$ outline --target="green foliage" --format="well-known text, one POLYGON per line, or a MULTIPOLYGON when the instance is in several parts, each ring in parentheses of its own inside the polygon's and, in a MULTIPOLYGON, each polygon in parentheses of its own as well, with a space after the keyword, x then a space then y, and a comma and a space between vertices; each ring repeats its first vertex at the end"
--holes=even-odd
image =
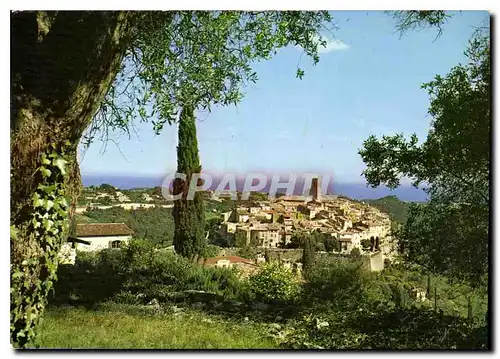
POLYGON ((376 199, 367 199, 363 201, 377 208, 383 212, 388 214, 391 218, 393 220, 400 224, 404 224, 408 216, 408 212, 410 203, 401 201, 395 196, 387 196, 382 198, 376 199))
POLYGON ((406 304, 420 307, 428 309, 434 308, 434 300, 437 300, 437 309, 447 315, 459 316, 463 318, 467 318, 469 314, 469 298, 471 298, 472 315, 476 323, 484 324, 484 320, 487 310, 488 301, 487 294, 481 289, 476 289, 464 282, 451 281, 444 277, 434 274, 432 276, 432 282, 429 275, 420 268, 401 265, 393 265, 392 267, 384 269, 380 274, 376 276, 372 289, 383 293, 384 297, 380 297, 380 300, 385 302, 387 306, 395 307, 399 306, 397 289, 401 287, 406 290, 405 299, 406 304), (426 299, 422 301, 417 301, 415 297, 411 295, 411 290, 417 288, 426 294, 426 299))
POLYGON ((186 349, 190 350, 197 349, 201 350, 212 349, 247 349, 252 348, 271 349, 277 346, 272 340, 261 335, 265 330, 265 326, 260 323, 231 320, 215 315, 210 315, 196 310, 186 309, 176 315, 167 311, 155 311, 143 306, 116 304, 102 304, 98 309, 90 310, 79 308, 50 308, 41 326, 41 347, 45 349, 82 349, 93 350, 97 348, 104 349, 186 349))
POLYGON ((154 298, 164 302, 170 300, 170 295, 174 292, 192 289, 213 292, 229 298, 236 298, 245 297, 246 288, 240 281, 235 271, 223 268, 204 267, 170 251, 155 249, 148 240, 134 239, 121 250, 106 249, 97 253, 78 252, 75 265, 62 266, 59 271, 59 281, 56 288, 56 295, 53 299, 54 304, 70 304, 83 305, 90 308, 98 304, 111 300, 115 302, 129 304, 146 303, 154 298))
POLYGON ((361 260, 361 250, 360 252, 359 248, 355 247, 356 248, 353 248, 349 254, 351 261, 356 262, 361 260))
POLYGON ((141 238, 146 238, 156 245, 169 245, 173 242, 174 222, 171 208, 154 207, 141 209, 127 210, 120 207, 115 207, 103 210, 94 208, 87 211, 85 216, 95 222, 106 223, 124 223, 134 231, 134 237, 141 238))
POLYGON ((255 248, 249 245, 246 245, 246 246, 239 248, 237 252, 237 255, 243 258, 251 259, 255 259, 257 256, 257 252, 255 248))
POLYGON ((486 284, 488 269, 488 221, 480 209, 474 206, 452 206, 432 201, 426 205, 415 205, 411 207, 408 222, 399 235, 399 240, 404 258, 426 267, 431 271, 459 279, 466 279, 474 285, 486 284))
POLYGON ((252 275, 249 279, 250 290, 254 293, 256 298, 264 302, 281 301, 293 301, 300 292, 300 286, 297 278, 289 269, 284 267, 277 262, 265 262, 257 274, 252 275))
POLYGON ((327 237, 324 241, 325 250, 328 252, 332 252, 332 251, 336 250, 337 247, 336 242, 338 242, 337 240, 331 237, 327 237))
POLYGON ((315 257, 314 239, 311 235, 307 234, 305 234, 303 238, 303 256, 302 260, 304 272, 310 269, 314 263, 315 257))
POLYGON ((320 242, 319 242, 315 244, 315 250, 319 252, 327 250, 326 249, 324 244, 320 242))
POLYGON ((401 10, 397 11, 389 11, 397 22, 396 27, 402 36, 409 30, 421 29, 422 28, 433 27, 437 28, 438 32, 437 36, 440 36, 442 32, 442 25, 444 25, 452 15, 448 14, 444 11, 416 10, 401 10))
POLYGON ((309 270, 305 272, 305 277, 306 281, 303 292, 304 296, 304 302, 309 303, 321 303, 340 308, 354 308, 365 295, 365 291, 368 281, 368 275, 359 263, 353 263, 342 258, 320 257, 309 270))
POLYGON ((109 197, 107 196, 103 197, 102 197, 98 200, 100 204, 105 205, 105 206, 108 205, 112 205, 114 201, 109 197))
POLYGON ((98 188, 99 191, 111 194, 114 194, 116 192, 116 188, 113 186, 109 184, 105 183, 102 183, 98 188))
POLYGON ((364 250, 366 250, 370 249, 371 245, 370 239, 365 238, 363 239, 362 239, 360 243, 364 250))
POLYGON ((218 256, 221 250, 221 247, 211 244, 209 244, 205 246, 202 255, 203 258, 210 258, 218 256))
POLYGON ((227 105, 239 103, 243 96, 241 86, 258 81, 251 64, 264 59, 268 59, 280 49, 290 45, 301 47, 315 65, 319 60, 319 49, 327 44, 320 34, 332 20, 328 11, 269 11, 259 12, 237 11, 177 11, 173 12, 151 12, 138 14, 138 27, 126 53, 121 72, 117 77, 87 135, 88 144, 99 129, 106 127, 128 130, 131 122, 134 118, 152 122, 155 132, 159 133, 166 123, 173 124, 187 100, 208 111, 212 105, 227 105))
POLYGON ((436 76, 434 80, 422 86, 429 92, 431 100, 429 114, 434 118, 425 143, 419 145, 415 134, 408 141, 400 134, 393 136, 384 136, 379 140, 372 136, 365 141, 360 154, 367 167, 363 173, 369 184, 375 187, 383 183, 391 187, 398 186, 402 176, 410 177, 415 185, 427 182, 431 201, 427 204, 412 204, 409 209, 407 224, 398 235, 406 259, 425 266, 430 270, 459 279, 464 279, 476 285, 486 285, 488 268, 490 151, 491 117, 491 86, 490 41, 488 29, 480 29, 473 35, 466 53, 470 63, 453 67, 445 77, 436 76))
POLYGON ((58 256, 59 251, 68 232, 67 210, 68 204, 65 197, 64 186, 67 176, 66 170, 68 143, 62 146, 51 145, 48 152, 42 152, 40 160, 40 166, 34 176, 39 177, 38 185, 32 197, 32 218, 28 228, 17 228, 11 225, 11 249, 14 259, 11 264, 11 288, 10 325, 11 342, 15 348, 24 348, 30 345, 36 345, 36 328, 44 312, 49 292, 53 289, 53 283, 57 280, 58 256), (40 248, 29 248, 32 243, 36 244, 40 248), (25 251, 24 257, 16 252, 20 250, 25 251))
POLYGON ((488 339, 484 336, 484 327, 475 327, 469 324, 465 319, 434 312, 413 307, 409 309, 390 311, 383 309, 373 311, 360 308, 355 312, 342 314, 338 312, 327 312, 319 316, 311 315, 307 316, 292 329, 287 332, 281 342, 281 346, 287 349, 398 349, 408 350, 423 349, 489 349, 488 339))
POLYGON ((418 301, 410 295, 413 288, 424 288, 428 276, 418 270, 394 266, 377 274, 367 272, 359 265, 345 259, 321 257, 306 274, 303 290, 302 306, 306 308, 298 320, 291 321, 282 331, 278 337, 280 345, 287 349, 471 349, 485 349, 489 347, 487 335, 488 329, 482 318, 486 307, 476 306, 476 316, 468 314, 470 308, 475 306, 468 304, 468 298, 474 298, 485 305, 487 300, 484 295, 462 284, 451 284, 443 277, 433 277, 438 298, 438 311, 433 310, 433 301, 418 301), (474 316, 474 320, 467 320, 468 316, 474 316))
POLYGON ((198 147, 196 135, 196 126, 195 122, 194 109, 191 104, 186 104, 182 111, 179 122, 179 128, 178 132, 179 142, 177 149, 177 172, 187 175, 185 180, 176 180, 174 187, 174 194, 181 194, 181 199, 175 201, 173 213, 175 223, 174 236, 174 244, 176 252, 185 257, 192 259, 196 256, 202 255, 205 245, 205 222, 204 201, 200 193, 195 193, 194 198, 189 198, 189 189, 192 176, 201 172, 201 167, 198 152, 198 147))
POLYGON ((268 194, 260 192, 250 192, 249 199, 251 201, 267 201, 268 199, 268 194))
POLYGON ((209 241, 212 243, 216 244, 220 244, 221 243, 223 239, 220 234, 219 227, 222 223, 222 219, 218 216, 210 218, 208 218, 208 212, 206 216, 207 217, 205 223, 205 231, 209 233, 209 241))

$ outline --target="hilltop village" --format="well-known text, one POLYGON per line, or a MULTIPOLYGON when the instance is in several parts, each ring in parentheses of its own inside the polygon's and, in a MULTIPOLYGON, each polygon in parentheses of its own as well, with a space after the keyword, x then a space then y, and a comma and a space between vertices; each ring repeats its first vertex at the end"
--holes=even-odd
MULTIPOLYGON (((207 206, 206 218, 216 219, 217 225, 207 233, 207 240, 213 244, 216 237, 235 250, 220 248, 224 256, 238 253, 238 249, 249 247, 256 249, 259 259, 263 261, 263 253, 266 251, 272 254, 279 252, 285 257, 294 258, 291 262, 300 262, 300 256, 293 253, 301 250, 293 247, 292 239, 302 233, 312 233, 322 242, 334 243, 333 248, 327 251, 343 255, 349 255, 354 251, 368 257, 378 256, 378 262, 383 264, 385 258, 393 259, 394 251, 391 235, 391 220, 387 214, 368 204, 339 196, 319 194, 319 180, 313 179, 310 196, 282 196, 275 199, 266 199, 266 195, 258 196, 250 196, 249 200, 228 201, 221 195, 217 196, 215 192, 206 191, 205 195, 207 206)), ((173 208, 173 203, 161 198, 160 189, 119 191, 112 186, 104 185, 98 188, 89 188, 82 197, 76 212, 82 216, 90 209, 108 210, 117 206, 128 212, 132 210, 154 208, 173 208)), ((76 237, 92 244, 79 246, 79 250, 96 250, 110 246, 117 246, 118 241, 127 242, 133 235, 124 223, 90 223, 80 222, 77 227, 76 237), (92 236, 86 233, 99 233, 92 236)), ((380 264, 374 267, 382 269, 380 264)))
POLYGON ((372 252, 381 250, 382 244, 390 244, 390 235, 391 221, 388 215, 369 205, 336 196, 320 196, 317 184, 313 183, 313 195, 306 198, 295 196, 284 196, 275 200, 261 201, 251 201, 223 214, 224 218, 220 228, 220 234, 227 237, 229 242, 235 243, 236 247, 250 246, 260 248, 275 248, 284 247, 289 244, 294 233, 299 231, 318 232, 325 238, 331 238, 341 243, 339 247, 341 253, 349 253, 356 248, 360 251, 368 251, 372 252))

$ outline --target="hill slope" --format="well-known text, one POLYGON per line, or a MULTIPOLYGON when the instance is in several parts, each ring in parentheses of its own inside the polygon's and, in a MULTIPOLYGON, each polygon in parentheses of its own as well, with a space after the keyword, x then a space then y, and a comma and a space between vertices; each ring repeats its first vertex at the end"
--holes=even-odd
POLYGON ((377 199, 366 199, 362 201, 369 204, 377 208, 383 212, 389 214, 393 220, 397 222, 402 224, 406 222, 410 203, 401 201, 397 197, 392 195, 393 196, 388 196, 377 199))

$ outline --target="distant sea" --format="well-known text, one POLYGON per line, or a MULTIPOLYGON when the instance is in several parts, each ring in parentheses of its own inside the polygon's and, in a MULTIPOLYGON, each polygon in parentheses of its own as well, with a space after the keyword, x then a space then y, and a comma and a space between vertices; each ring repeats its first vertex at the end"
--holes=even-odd
MULTIPOLYGON (((377 188, 368 187, 363 183, 335 183, 334 181, 329 184, 328 193, 331 194, 343 195, 357 200, 366 199, 376 199, 390 195, 394 195, 403 201, 427 201, 427 195, 422 189, 418 189, 408 185, 403 185, 394 190, 391 190, 383 185, 377 188)), ((93 185, 97 186, 106 183, 121 189, 146 188, 161 186, 163 181, 164 177, 144 176, 108 175, 90 175, 82 174, 83 185, 88 186, 93 185)), ((301 194, 303 186, 298 179, 295 189, 295 194, 301 194)), ((237 179, 236 183, 238 190, 242 190, 244 181, 241 179, 237 179)), ((211 189, 214 190, 219 182, 214 178, 214 183, 211 189)), ((270 186, 266 186, 263 191, 264 193, 270 186)))

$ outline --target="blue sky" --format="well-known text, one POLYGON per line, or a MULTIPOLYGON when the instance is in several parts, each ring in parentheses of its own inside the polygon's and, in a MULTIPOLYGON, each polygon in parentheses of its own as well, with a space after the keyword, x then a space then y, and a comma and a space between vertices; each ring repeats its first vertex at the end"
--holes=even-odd
MULTIPOLYGON (((444 27, 444 33, 435 41, 436 29, 413 31, 401 38, 395 31, 394 22, 391 17, 381 12, 355 11, 351 12, 332 12, 339 29, 334 31, 335 39, 343 43, 331 41, 328 48, 324 50, 317 66, 312 66, 310 60, 298 50, 292 47, 281 50, 273 59, 253 65, 260 81, 245 88, 246 96, 237 107, 214 108, 211 113, 200 112, 198 119, 198 138, 203 170, 218 173, 243 173, 260 171, 268 173, 291 173, 316 172, 329 174, 338 182, 363 182, 361 175, 364 165, 357 152, 368 135, 403 133, 409 135, 415 132, 421 140, 425 138, 431 119, 427 114, 429 99, 421 84, 430 81, 437 74, 445 75, 455 65, 466 60, 463 54, 475 26, 481 25, 489 17, 487 12, 469 11, 455 14, 444 27), (307 72, 302 80, 295 79, 297 64, 307 72)), ((154 136, 151 124, 140 124, 131 139, 115 134, 110 136, 119 144, 108 143, 106 151, 102 154, 103 143, 96 141, 81 156, 82 174, 132 175, 137 176, 162 175, 176 170, 176 126, 165 127, 161 136, 154 136)))

